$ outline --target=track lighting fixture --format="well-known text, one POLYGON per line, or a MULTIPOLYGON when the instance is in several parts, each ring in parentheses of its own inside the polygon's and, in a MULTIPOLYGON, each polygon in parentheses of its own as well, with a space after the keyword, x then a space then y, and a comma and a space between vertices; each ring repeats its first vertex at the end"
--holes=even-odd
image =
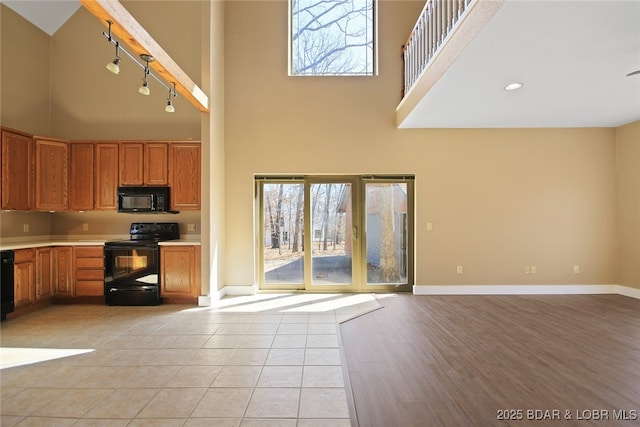
POLYGON ((171 113, 175 112, 175 109, 172 103, 171 98, 173 97, 177 97, 176 89, 175 88, 176 84, 177 83, 173 82, 173 88, 169 87, 169 94, 167 100, 167 104, 165 107, 165 111, 171 113))
POLYGON ((138 92, 144 95, 150 95, 150 90, 148 86, 147 77, 150 73, 149 67, 149 63, 154 61, 156 59, 152 56, 147 54, 141 54, 140 57, 143 60, 147 62, 144 68, 143 84, 138 90, 138 92))
POLYGON ((119 42, 115 42, 116 51, 114 60, 106 65, 106 68, 111 72, 115 74, 119 74, 119 68, 120 58, 118 54, 119 52, 119 42))
POLYGON ((151 72, 149 64, 156 60, 151 54, 141 54, 140 57, 144 63, 142 63, 125 49, 112 37, 111 32, 112 21, 107 20, 108 26, 108 32, 103 32, 103 34, 108 41, 115 45, 116 51, 114 60, 106 65, 106 68, 111 72, 115 74, 119 74, 119 65, 121 59, 119 55, 120 51, 124 52, 133 61, 144 70, 142 85, 139 87, 138 92, 144 95, 150 95, 150 90, 147 77, 151 76, 159 83, 169 91, 167 102, 165 109, 166 112, 174 112, 175 110, 171 98, 177 98, 176 83, 172 82, 173 87, 168 86, 159 78, 151 72))

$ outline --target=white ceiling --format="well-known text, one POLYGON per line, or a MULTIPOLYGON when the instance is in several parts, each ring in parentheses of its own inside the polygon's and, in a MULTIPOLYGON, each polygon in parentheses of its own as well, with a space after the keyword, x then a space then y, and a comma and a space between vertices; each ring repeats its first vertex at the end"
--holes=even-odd
POLYGON ((438 127, 443 128, 539 127, 615 127, 640 119, 640 74, 628 77, 627 74, 640 69, 640 0, 599 0, 595 1, 565 0, 506 0, 504 4, 439 81, 433 87, 400 126, 404 128, 438 127), (510 82, 521 82, 525 85, 517 91, 507 92, 502 88, 510 82))
MULTIPOLYGON (((506 0, 502 7, 445 74, 401 124, 403 128, 565 127, 615 127, 640 119, 640 74, 629 77, 625 75, 640 69, 640 0, 506 0), (523 82, 525 87, 513 92, 502 90, 506 84, 515 81, 523 82)), ((77 0, 1 0, 9 7, 51 35, 81 6, 77 0)))
POLYGON ((52 36, 81 5, 78 0, 2 0, 3 5, 4 4, 48 34, 52 36))

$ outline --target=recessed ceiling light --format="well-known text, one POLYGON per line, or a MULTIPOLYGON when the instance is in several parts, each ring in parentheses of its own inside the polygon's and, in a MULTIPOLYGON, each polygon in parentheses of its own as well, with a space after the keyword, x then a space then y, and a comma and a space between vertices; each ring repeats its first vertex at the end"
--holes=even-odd
POLYGON ((511 91, 519 89, 523 86, 523 83, 515 82, 513 83, 511 83, 505 86, 504 89, 508 91, 511 91))

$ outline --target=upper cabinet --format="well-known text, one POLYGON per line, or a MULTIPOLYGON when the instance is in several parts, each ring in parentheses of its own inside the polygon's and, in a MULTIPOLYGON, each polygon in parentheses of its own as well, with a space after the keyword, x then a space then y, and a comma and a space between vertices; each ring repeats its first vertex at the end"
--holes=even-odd
POLYGON ((144 151, 144 185, 152 185, 165 186, 169 184, 168 175, 168 143, 160 143, 150 142, 145 144, 144 151))
POLYGON ((95 195, 95 204, 94 206, 96 210, 117 210, 117 192, 119 172, 118 171, 118 159, 119 143, 97 143, 95 146, 95 175, 96 183, 94 197, 95 195))
POLYGON ((171 143, 169 149, 169 184, 171 188, 171 192, 170 197, 172 210, 201 210, 200 190, 201 174, 201 148, 200 143, 171 143))
POLYGON ((31 210, 33 207, 33 140, 31 135, 3 128, 2 127, 1 154, 1 208, 9 210, 31 210))
POLYGON ((65 140, 39 137, 34 137, 35 155, 35 206, 36 210, 52 211, 64 210, 68 210, 69 174, 69 142, 65 140))
POLYGON ((1 209, 53 211, 70 210, 82 211, 97 210, 117 210, 118 201, 117 186, 170 186, 171 210, 201 210, 201 143, 189 141, 116 141, 95 140, 73 141, 35 136, 3 127, 1 152, 1 209))
POLYGON ((70 145, 70 184, 69 209, 81 211, 94 210, 94 160, 95 156, 94 149, 95 144, 88 142, 72 142, 70 145))
POLYGON ((120 144, 120 153, 119 182, 121 186, 134 186, 151 185, 164 186, 168 185, 168 144, 159 142, 128 142, 120 144))
POLYGON ((119 182, 120 186, 138 186, 143 185, 143 167, 144 143, 122 143, 120 147, 119 182))

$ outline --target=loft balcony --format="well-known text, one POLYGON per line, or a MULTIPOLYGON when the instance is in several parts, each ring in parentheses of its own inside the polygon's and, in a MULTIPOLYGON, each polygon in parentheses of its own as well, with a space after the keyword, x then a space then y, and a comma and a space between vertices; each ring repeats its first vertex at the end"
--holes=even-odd
POLYGON ((565 0, 427 0, 402 50, 404 75, 401 100, 396 109, 396 123, 399 128, 499 128, 522 127, 616 127, 640 119, 640 71, 640 34, 640 1, 595 0, 586 2, 565 0), (505 86, 515 82, 523 83, 522 89, 510 92, 504 90, 505 86))

